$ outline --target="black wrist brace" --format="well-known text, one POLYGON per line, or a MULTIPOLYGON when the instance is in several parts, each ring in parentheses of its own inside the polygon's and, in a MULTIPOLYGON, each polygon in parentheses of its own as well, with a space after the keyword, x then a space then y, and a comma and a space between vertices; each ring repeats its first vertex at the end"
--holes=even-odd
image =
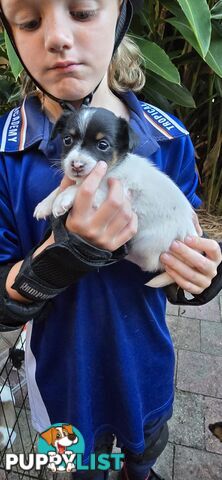
POLYGON ((0 332, 6 332, 21 328, 23 326, 29 321, 34 319, 38 321, 44 319, 48 315, 51 308, 51 302, 25 303, 18 302, 10 298, 6 290, 6 280, 10 270, 14 264, 12 263, 6 265, 0 266, 0 332))
POLYGON ((70 233, 65 227, 63 222, 67 219, 67 213, 66 216, 55 218, 51 215, 51 224, 52 230, 47 232, 42 242, 30 252, 24 261, 12 287, 23 296, 27 298, 38 302, 47 300, 54 297, 63 291, 69 286, 80 279, 85 274, 101 267, 110 265, 124 258, 128 252, 125 245, 116 251, 112 253, 106 250, 100 249, 90 244, 77 235, 70 233), (32 256, 34 251, 45 242, 51 233, 53 230, 55 243, 48 247, 33 259, 32 256))

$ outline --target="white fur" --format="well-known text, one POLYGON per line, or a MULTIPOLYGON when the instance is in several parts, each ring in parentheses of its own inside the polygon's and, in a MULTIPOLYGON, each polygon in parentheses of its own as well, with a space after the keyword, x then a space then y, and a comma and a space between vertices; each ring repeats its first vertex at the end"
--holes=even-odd
POLYGON ((35 210, 33 215, 37 220, 44 219, 52 213, 52 210, 54 202, 57 196, 59 191, 59 187, 56 188, 56 189, 41 202, 36 206, 35 210))
MULTIPOLYGON (((130 252, 127 259, 135 263, 140 266, 142 270, 153 272, 164 269, 159 259, 161 253, 168 250, 173 240, 176 239, 184 240, 187 235, 197 235, 192 219, 193 213, 192 207, 184 195, 171 179, 146 159, 136 155, 128 154, 127 158, 120 164, 109 172, 106 177, 114 177, 120 179, 125 187, 130 193, 132 207, 138 218, 138 232, 132 240, 130 252)), ((103 181, 96 196, 96 202, 101 203, 107 194, 107 184, 103 181)))
MULTIPOLYGON (((108 192, 107 181, 107 177, 115 177, 122 181, 124 187, 130 194, 132 207, 138 217, 138 232, 132 240, 130 252, 127 259, 141 267, 141 270, 153 272, 164 269, 159 259, 161 253, 167 251, 174 239, 184 240, 187 235, 197 235, 193 222, 193 210, 189 202, 185 196, 170 178, 162 172, 147 159, 133 154, 128 154, 124 160, 119 164, 110 169, 101 183, 95 195, 95 207, 99 207, 106 197, 108 192)), ((52 209, 54 215, 58 216, 63 214, 70 209, 74 201, 78 185, 74 185, 58 195, 54 203, 52 209)), ((172 279, 166 273, 149 282, 149 286, 157 287, 172 283, 172 279)), ((50 195, 37 206, 38 218, 41 218, 41 213, 39 205, 43 205, 43 212, 48 211, 51 200, 50 195)), ((69 154, 70 162, 72 156, 69 154)))
POLYGON ((12 447, 16 437, 16 433, 13 431, 14 427, 16 418, 15 416, 14 397, 9 387, 5 385, 4 387, 0 386, 0 444, 0 450, 3 450, 7 445, 7 449, 12 447))
POLYGON ((63 167, 64 171, 69 178, 72 179, 76 179, 76 176, 74 172, 73 174, 72 167, 72 162, 77 167, 81 165, 84 169, 84 176, 87 176, 90 172, 96 165, 97 161, 89 154, 83 150, 82 150, 80 145, 77 144, 77 145, 73 147, 63 161, 63 167))

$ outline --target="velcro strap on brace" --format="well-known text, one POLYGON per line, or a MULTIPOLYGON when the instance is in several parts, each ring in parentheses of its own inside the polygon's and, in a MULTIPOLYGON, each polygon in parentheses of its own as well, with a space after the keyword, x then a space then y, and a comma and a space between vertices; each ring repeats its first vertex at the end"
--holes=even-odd
POLYGON ((6 265, 0 266, 0 332, 12 331, 20 328, 29 321, 36 318, 39 319, 43 319, 48 314, 51 304, 43 302, 33 303, 21 303, 14 300, 9 297, 6 288, 6 280, 10 270, 14 264, 12 263, 6 265))

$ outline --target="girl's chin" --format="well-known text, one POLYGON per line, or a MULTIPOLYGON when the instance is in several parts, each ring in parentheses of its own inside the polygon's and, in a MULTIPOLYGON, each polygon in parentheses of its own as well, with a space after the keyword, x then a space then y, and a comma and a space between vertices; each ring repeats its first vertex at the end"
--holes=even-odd
POLYGON ((44 85, 42 85, 45 90, 50 94, 57 98, 62 100, 66 100, 72 102, 77 102, 84 98, 88 95, 94 90, 95 86, 91 86, 86 83, 83 87, 82 82, 71 78, 66 78, 55 84, 54 84, 52 89, 52 82, 48 83, 48 82, 44 85), (80 85, 81 82, 81 87, 80 85))
POLYGON ((74 95, 72 90, 71 92, 70 89, 51 89, 49 88, 45 90, 56 98, 61 100, 65 100, 71 102, 79 102, 92 92, 86 91, 88 92, 78 92, 77 94, 76 90, 74 95))
POLYGON ((101 79, 95 79, 94 83, 89 82, 89 78, 92 79, 92 72, 87 73, 87 75, 81 75, 78 79, 77 74, 75 77, 71 74, 64 76, 60 78, 50 73, 50 77, 45 79, 42 83, 42 85, 40 80, 39 82, 46 91, 55 97, 63 100, 67 100, 70 102, 77 102, 82 99, 86 97, 95 90, 101 79))

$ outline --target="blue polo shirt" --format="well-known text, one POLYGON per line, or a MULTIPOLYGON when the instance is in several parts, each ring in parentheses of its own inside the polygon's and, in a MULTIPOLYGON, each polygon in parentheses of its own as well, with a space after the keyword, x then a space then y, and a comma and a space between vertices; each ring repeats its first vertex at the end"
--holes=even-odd
MULTIPOLYGON (((143 425, 164 414, 172 405, 174 393, 173 379, 174 367, 174 354, 172 342, 165 319, 166 298, 162 289, 153 289, 143 286, 153 275, 143 272, 134 264, 126 260, 88 274, 78 282, 54 299, 52 310, 47 319, 41 322, 31 321, 27 323, 26 370, 33 426, 40 433, 54 423, 67 422, 79 429, 85 440, 85 463, 93 447, 94 441, 101 432, 113 432, 126 447, 136 453, 142 452, 144 448, 143 425)), ((0 264, 19 261, 41 240, 48 225, 47 221, 33 219, 33 213, 36 205, 58 185, 61 179, 58 164, 61 151, 61 139, 50 140, 52 125, 42 111, 37 97, 29 97, 22 105, 0 119, 1 158, 0 163, 0 264)), ((140 102, 133 93, 129 92, 122 96, 130 111, 130 123, 140 138, 140 143, 135 152, 150 159, 163 171, 168 174, 185 194, 194 207, 198 207, 201 202, 195 193, 198 180, 195 170, 194 151, 188 132, 178 120, 153 106, 140 102)))

